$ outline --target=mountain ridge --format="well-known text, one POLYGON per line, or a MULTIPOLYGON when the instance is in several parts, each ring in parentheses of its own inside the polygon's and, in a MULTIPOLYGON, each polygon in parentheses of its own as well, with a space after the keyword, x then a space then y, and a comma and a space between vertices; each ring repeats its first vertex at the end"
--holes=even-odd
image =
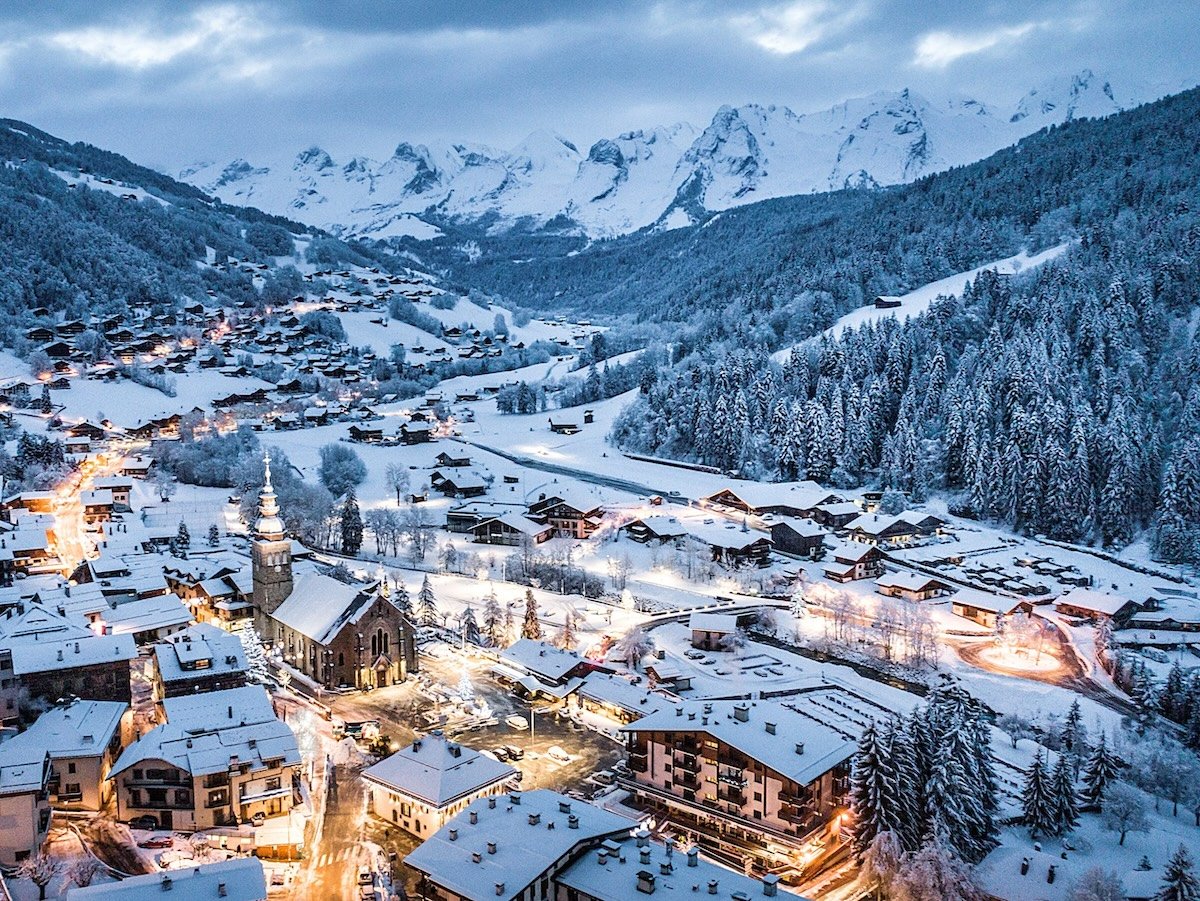
POLYGON ((348 236, 436 238, 439 223, 483 223, 492 231, 553 228, 590 237, 611 237, 648 227, 667 228, 691 223, 705 215, 763 199, 847 188, 872 188, 912 181, 924 175, 978 160, 1040 129, 1076 118, 1106 116, 1125 108, 1107 79, 1088 70, 1032 89, 1008 110, 967 97, 931 99, 907 88, 849 99, 820 112, 799 114, 784 105, 722 105, 703 130, 685 123, 626 131, 613 138, 601 138, 585 150, 551 130, 537 130, 509 151, 471 143, 425 144, 399 140, 392 155, 382 162, 356 155, 341 164, 319 146, 306 148, 292 158, 261 165, 243 159, 195 164, 179 172, 180 179, 231 202, 252 205, 348 236))

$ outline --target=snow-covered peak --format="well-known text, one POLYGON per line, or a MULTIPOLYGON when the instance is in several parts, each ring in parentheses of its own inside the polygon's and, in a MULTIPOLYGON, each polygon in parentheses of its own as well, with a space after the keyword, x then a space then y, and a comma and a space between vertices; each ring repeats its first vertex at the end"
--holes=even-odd
POLYGON ((848 100, 817 112, 798 114, 784 106, 754 104, 721 106, 702 130, 685 123, 632 130, 594 141, 586 150, 551 130, 537 130, 507 152, 472 143, 422 144, 402 140, 382 163, 358 155, 339 165, 319 146, 269 166, 245 161, 193 164, 179 177, 232 202, 248 203, 329 229, 355 235, 431 234, 418 218, 435 209, 439 217, 488 223, 495 231, 516 225, 570 222, 588 236, 611 236, 649 226, 676 227, 730 207, 768 198, 847 188, 867 188, 900 183, 984 157, 1048 125, 1118 112, 1121 107, 1107 78, 1086 70, 1032 89, 1015 107, 1001 110, 969 97, 927 97, 914 90, 884 91, 848 100))

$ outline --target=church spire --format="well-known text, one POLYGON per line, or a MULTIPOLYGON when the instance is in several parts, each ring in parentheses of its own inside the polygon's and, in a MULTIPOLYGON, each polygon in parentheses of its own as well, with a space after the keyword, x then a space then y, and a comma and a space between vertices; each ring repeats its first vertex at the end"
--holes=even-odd
POLYGON ((259 496, 259 516, 255 526, 255 534, 258 539, 272 541, 282 540, 284 536, 284 527, 279 515, 279 509, 275 492, 271 482, 270 461, 269 452, 264 457, 264 484, 259 496))

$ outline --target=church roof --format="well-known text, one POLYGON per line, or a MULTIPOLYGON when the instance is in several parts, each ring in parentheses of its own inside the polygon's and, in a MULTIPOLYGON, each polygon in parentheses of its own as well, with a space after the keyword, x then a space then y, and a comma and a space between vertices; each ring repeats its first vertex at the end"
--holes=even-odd
POLYGON ((346 625, 357 621, 369 608, 377 595, 377 585, 350 585, 314 570, 298 577, 292 592, 272 615, 275 620, 321 645, 328 645, 346 625))

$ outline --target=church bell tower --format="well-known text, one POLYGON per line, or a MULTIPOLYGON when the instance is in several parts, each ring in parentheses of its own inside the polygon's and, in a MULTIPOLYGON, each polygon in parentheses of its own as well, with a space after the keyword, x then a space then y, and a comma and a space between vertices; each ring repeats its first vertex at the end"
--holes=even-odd
POLYGON ((274 638, 274 630, 269 620, 271 615, 292 592, 293 584, 291 545, 285 534, 276 496, 271 481, 269 454, 264 458, 265 474, 264 484, 259 496, 259 514, 254 526, 252 548, 253 600, 255 625, 263 639, 269 641, 274 638))

